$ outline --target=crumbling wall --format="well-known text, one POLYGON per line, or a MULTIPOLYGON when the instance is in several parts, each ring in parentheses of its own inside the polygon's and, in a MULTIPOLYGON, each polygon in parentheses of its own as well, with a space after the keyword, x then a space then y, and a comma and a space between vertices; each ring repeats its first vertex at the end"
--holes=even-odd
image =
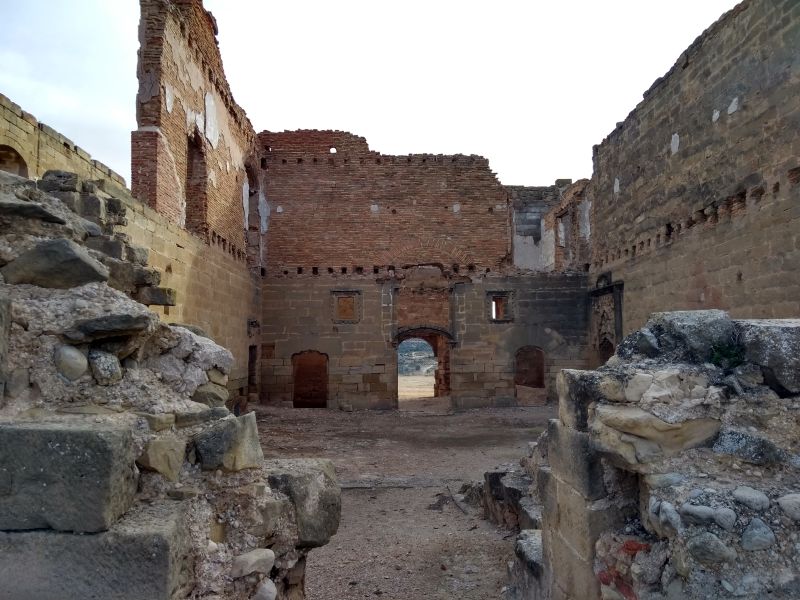
POLYGON ((544 235, 552 240, 554 248, 552 270, 559 272, 571 271, 584 272, 589 270, 591 243, 591 201, 587 196, 586 191, 589 181, 584 179, 564 187, 560 192, 558 202, 544 215, 543 222, 544 235))
POLYGON ((208 244, 131 197, 121 196, 127 210, 127 224, 116 229, 129 237, 131 242, 149 249, 148 266, 157 269, 161 275, 161 285, 175 290, 175 305, 166 307, 152 306, 152 310, 165 322, 186 324, 201 328, 220 344, 230 349, 235 358, 228 386, 232 393, 246 396, 256 392, 257 382, 248 382, 248 366, 250 347, 259 345, 260 293, 259 282, 245 264, 219 243, 208 244))
MULTIPOLYGON (((141 8, 137 108, 137 130, 132 133, 132 193, 179 227, 185 227, 209 243, 220 244, 244 263, 249 249, 244 233, 252 226, 257 230, 258 214, 250 208, 261 187, 259 174, 247 163, 254 139, 254 131, 244 112, 234 101, 225 77, 215 36, 216 24, 211 14, 203 8, 201 0, 141 0, 141 8)), ((253 252, 250 259, 260 259, 260 252, 253 252)))
POLYGON ((592 279, 611 273, 608 280, 624 282, 623 332, 627 333, 641 326, 651 312, 660 310, 722 308, 734 315, 757 317, 790 317, 800 313, 800 287, 795 266, 800 262, 800 249, 797 244, 800 167, 797 150, 800 120, 800 79, 797 46, 800 28, 796 1, 744 0, 692 43, 666 75, 655 82, 641 103, 594 151, 594 174, 586 194, 592 203, 592 279))
POLYGON ((118 200, 83 182, 71 173, 49 172, 39 183, 0 173, 0 490, 0 597, 49 600, 100 597, 127 600, 176 600, 190 597, 235 600, 303 599, 307 552, 326 543, 338 527, 341 497, 330 461, 263 459, 255 412, 233 416, 226 407, 233 355, 210 339, 187 328, 162 324, 156 315, 127 295, 125 273, 152 273, 141 265, 141 251, 106 228, 125 217, 118 200), (101 207, 106 217, 95 222, 86 207, 101 207), (123 255, 114 259, 115 246, 123 255))
POLYGON ((555 265, 555 241, 552 228, 546 230, 544 226, 544 215, 559 201, 561 189, 558 184, 553 186, 539 187, 517 186, 504 186, 508 193, 513 211, 512 216, 512 235, 513 265, 519 269, 539 271, 551 271, 555 265))
POLYGON ((266 248, 269 276, 317 268, 324 273, 329 267, 338 272, 371 271, 419 264, 437 264, 449 268, 498 271, 510 253, 509 235, 510 215, 506 192, 483 157, 428 155, 389 156, 370 151, 364 138, 337 131, 297 131, 280 133, 262 132, 258 137, 260 165, 266 173, 269 214, 266 248))
POLYGON ((0 170, 31 179, 39 179, 47 170, 60 170, 77 173, 84 179, 104 182, 110 187, 126 187, 124 178, 99 161, 95 160, 84 150, 64 136, 38 120, 4 95, 0 94, 0 170))
POLYGON ((597 371, 563 370, 558 379, 559 413, 523 463, 532 478, 533 495, 542 506, 541 531, 527 531, 520 539, 539 538, 542 545, 518 554, 512 597, 581 599, 614 598, 638 599, 763 598, 797 598, 800 591, 796 542, 800 529, 797 420, 793 416, 800 407, 800 323, 796 320, 732 320, 721 310, 655 313, 644 328, 628 336, 608 363, 597 371))

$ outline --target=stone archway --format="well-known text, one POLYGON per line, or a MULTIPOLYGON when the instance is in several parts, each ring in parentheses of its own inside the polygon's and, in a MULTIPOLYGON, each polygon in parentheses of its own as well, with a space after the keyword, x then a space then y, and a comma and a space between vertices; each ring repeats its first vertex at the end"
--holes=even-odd
POLYGON ((293 407, 298 408, 327 408, 328 402, 328 355, 313 350, 308 350, 292 355, 293 379, 293 407))
POLYGON ((6 145, 0 145, 0 171, 8 172, 25 178, 29 177, 29 172, 27 164, 21 155, 13 147, 6 145))

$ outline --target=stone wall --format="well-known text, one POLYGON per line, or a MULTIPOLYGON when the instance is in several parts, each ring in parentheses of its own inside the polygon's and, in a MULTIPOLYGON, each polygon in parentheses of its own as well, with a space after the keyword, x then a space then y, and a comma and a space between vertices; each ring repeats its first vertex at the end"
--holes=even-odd
POLYGON ((534 275, 526 277, 475 277, 443 276, 439 269, 417 267, 377 280, 372 274, 359 277, 335 275, 308 275, 266 279, 263 286, 262 353, 262 399, 270 403, 293 400, 293 357, 309 350, 326 355, 328 362, 327 406, 351 408, 389 408, 397 405, 397 344, 404 339, 417 336, 430 342, 439 357, 437 388, 442 395, 449 395, 455 408, 542 402, 555 395, 554 377, 560 368, 585 366, 587 317, 586 278, 582 275, 534 275), (529 345, 544 351, 544 387, 534 390, 515 388, 515 354, 529 345), (503 297, 508 312, 502 319, 492 319, 491 303, 494 296, 503 297), (337 315, 337 303, 342 296, 353 297, 354 312, 337 315))
MULTIPOLYGON (((713 24, 681 55, 672 70, 654 84, 637 107, 594 151, 594 174, 586 193, 592 204, 592 285, 599 277, 604 285, 621 281, 624 285, 621 332, 629 332, 642 325, 650 311, 720 307, 739 317, 788 317, 800 313, 800 280, 795 266, 800 263, 798 230, 800 223, 800 102, 800 60, 796 46, 800 33, 800 7, 793 0, 746 0, 713 24)), ((593 336, 600 326, 601 307, 593 317, 593 336)))
POLYGON ((245 261, 247 254, 246 230, 251 224, 257 229, 257 211, 251 212, 252 198, 258 196, 260 185, 257 172, 246 162, 254 139, 253 129, 244 112, 234 101, 225 77, 215 36, 216 24, 211 14, 203 8, 201 0, 182 0, 170 3, 159 0, 141 0, 139 61, 138 66, 139 90, 136 101, 138 129, 132 133, 132 189, 134 194, 172 222, 195 233, 210 243, 217 243, 230 250, 238 260, 245 261))
POLYGON ((258 323, 260 306, 258 282, 243 262, 232 255, 230 248, 224 248, 219 243, 209 245, 148 207, 129 197, 122 197, 127 209, 127 224, 116 229, 128 236, 132 242, 149 249, 148 265, 161 272, 161 285, 176 290, 176 305, 167 307, 151 306, 164 322, 181 323, 200 327, 220 344, 230 349, 235 359, 230 376, 229 389, 234 393, 255 393, 256 382, 248 386, 249 346, 258 346, 258 323))
POLYGON ((463 271, 496 271, 508 261, 510 214, 506 192, 483 157, 428 155, 388 156, 370 151, 364 139, 343 132, 329 131, 297 131, 280 133, 262 132, 258 136, 261 167, 266 171, 269 220, 266 244, 268 269, 271 276, 302 271, 371 272, 376 268, 385 275, 387 267, 434 263, 463 271))
POLYGON ((0 94, 0 170, 37 180, 48 170, 62 170, 76 173, 84 179, 101 180, 111 186, 126 187, 124 178, 99 161, 95 160, 84 150, 64 136, 38 120, 4 95, 0 94))

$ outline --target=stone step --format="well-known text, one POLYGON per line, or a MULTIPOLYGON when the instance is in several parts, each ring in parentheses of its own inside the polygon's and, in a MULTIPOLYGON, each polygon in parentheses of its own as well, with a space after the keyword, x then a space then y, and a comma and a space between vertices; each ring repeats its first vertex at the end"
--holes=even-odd
POLYGON ((150 306, 175 306, 177 298, 177 291, 172 288, 147 286, 143 286, 138 288, 134 295, 134 299, 143 304, 150 306))
POLYGON ((523 500, 528 498, 532 480, 528 475, 512 468, 501 468, 484 473, 484 497, 483 501, 486 517, 493 523, 513 529, 519 529, 521 522, 530 523, 532 517, 526 513, 521 504, 523 500))
POLYGON ((138 505, 106 532, 80 535, 51 531, 28 531, 0 532, 0 598, 18 600, 168 600, 184 596, 177 593, 185 585, 191 569, 187 561, 183 502, 168 500, 150 505, 138 505))
POLYGON ((96 532, 106 530, 131 506, 137 486, 134 449, 130 430, 78 420, 69 422, 0 424, 0 530, 52 529, 73 532, 96 532))
POLYGON ((506 597, 510 600, 550 600, 549 587, 547 583, 541 530, 537 529, 521 530, 515 541, 515 557, 509 564, 509 584, 506 597))

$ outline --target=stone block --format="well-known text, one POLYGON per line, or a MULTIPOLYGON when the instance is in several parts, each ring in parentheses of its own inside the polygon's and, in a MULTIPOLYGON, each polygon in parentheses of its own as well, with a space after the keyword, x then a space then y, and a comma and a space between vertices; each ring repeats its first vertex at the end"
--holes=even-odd
POLYGON ((279 459, 266 461, 265 466, 270 487, 288 496, 294 505, 296 523, 298 530, 297 546, 308 548, 319 547, 326 544, 338 529, 341 512, 341 493, 332 461, 323 459, 279 459))
POLYGON ((177 291, 172 288, 160 287, 144 286, 137 289, 136 295, 136 300, 141 303, 150 306, 175 306, 177 302, 177 291))
POLYGON ((775 389, 781 395, 800 394, 800 319, 791 319, 779 320, 745 320, 735 321, 736 328, 745 350, 745 359, 760 366, 764 374, 766 383, 775 389))
POLYGON ((177 481, 179 476, 186 452, 186 440, 175 437, 156 438, 148 442, 142 455, 137 459, 137 463, 144 468, 160 473, 170 481, 177 481))
POLYGON ((596 377, 596 372, 570 369, 564 369, 558 373, 556 381, 559 403, 559 418, 564 425, 580 431, 587 431, 588 411, 589 405, 597 400, 593 384, 596 377))
POLYGON ((554 475, 557 479, 567 483, 587 499, 594 500, 605 496, 607 492, 605 486, 600 459, 592 447, 589 434, 571 429, 563 425, 558 420, 552 419, 548 425, 548 459, 554 475))
POLYGON ((573 600, 593 599, 600 598, 599 583, 593 571, 593 561, 587 561, 574 552, 568 543, 556 530, 550 537, 549 550, 551 565, 558 567, 551 569, 554 582, 553 598, 561 597, 573 600))
POLYGON ((557 501, 558 519, 560 535, 566 540, 574 551, 584 560, 590 563, 594 560, 596 542, 603 532, 624 525, 625 520, 636 507, 632 506, 620 507, 607 499, 593 500, 587 500, 570 486, 562 482, 557 482, 557 501))
POLYGON ((151 505, 141 505, 130 511, 108 531, 90 536, 50 531, 0 532, 0 598, 19 600, 87 600, 91 598, 110 600, 172 600, 190 574, 191 565, 187 564, 183 518, 184 508, 180 502, 166 501, 151 505))
POLYGON ((41 242, 32 248, 21 254, 14 260, 0 269, 7 283, 16 284, 32 284, 40 287, 65 289, 89 283, 106 281, 109 277, 108 269, 89 255, 85 249, 66 239, 54 239, 41 242))
POLYGON ((263 455, 257 429, 255 413, 250 413, 237 417, 231 416, 217 421, 196 435, 193 439, 199 463, 204 470, 223 469, 229 471, 237 471, 248 468, 256 468, 262 465, 263 455))
POLYGON ((132 438, 130 430, 92 423, 70 421, 58 423, 19 423, 0 426, 0 530, 45 529, 78 532, 95 532, 107 530, 132 504, 137 485, 132 438))

